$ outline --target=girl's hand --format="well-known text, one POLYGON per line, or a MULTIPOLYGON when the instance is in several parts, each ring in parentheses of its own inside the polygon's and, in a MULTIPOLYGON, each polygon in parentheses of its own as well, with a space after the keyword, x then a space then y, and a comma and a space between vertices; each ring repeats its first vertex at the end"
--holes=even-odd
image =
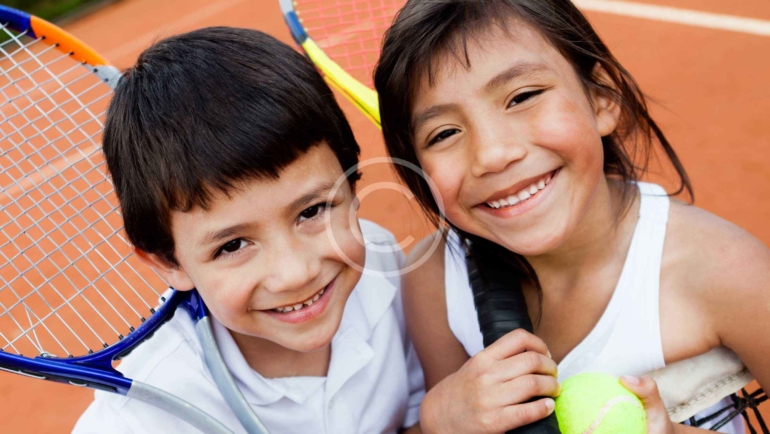
POLYGON ((648 434, 674 434, 678 432, 677 425, 672 422, 668 414, 659 392, 655 380, 648 376, 639 377, 623 376, 620 381, 624 386, 638 397, 642 402, 646 411, 648 434))
POLYGON ((526 402, 534 397, 555 397, 559 392, 556 363, 552 360, 544 342, 534 335, 523 330, 516 330, 506 335, 467 361, 458 371, 444 379, 428 392, 422 403, 420 419, 423 433, 482 433, 499 434, 544 418, 554 410, 554 401, 550 398, 545 398, 532 402, 526 402))

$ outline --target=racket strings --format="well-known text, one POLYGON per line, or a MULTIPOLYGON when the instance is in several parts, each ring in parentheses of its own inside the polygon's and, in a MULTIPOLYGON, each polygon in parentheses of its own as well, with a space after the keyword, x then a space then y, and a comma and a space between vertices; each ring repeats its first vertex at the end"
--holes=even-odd
POLYGON ((396 13, 404 4, 406 0, 295 0, 295 10, 309 36, 321 47, 328 56, 360 82, 373 89, 372 74, 380 53, 382 38, 386 30, 390 25, 396 13))
POLYGON ((93 68, 75 61, 71 57, 36 39, 12 32, 2 24, 0 34, 0 232, 0 257, 6 262, 0 265, 0 349, 21 354, 72 356, 81 355, 116 342, 144 321, 143 312, 151 311, 159 295, 158 289, 167 287, 158 275, 138 268, 122 229, 122 219, 100 150, 102 121, 112 90, 93 73, 93 68))

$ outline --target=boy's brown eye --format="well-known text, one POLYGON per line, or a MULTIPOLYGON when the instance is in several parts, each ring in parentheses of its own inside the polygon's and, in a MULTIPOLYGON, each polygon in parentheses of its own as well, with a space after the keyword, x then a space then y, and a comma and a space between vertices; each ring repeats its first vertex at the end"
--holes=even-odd
POLYGON ((230 253, 237 251, 241 246, 242 240, 240 239, 235 239, 227 243, 222 246, 221 250, 225 252, 230 253))
POLYGON ((322 209, 325 205, 323 204, 319 204, 310 207, 306 209, 300 213, 300 217, 303 219, 310 219, 316 216, 320 213, 322 209))

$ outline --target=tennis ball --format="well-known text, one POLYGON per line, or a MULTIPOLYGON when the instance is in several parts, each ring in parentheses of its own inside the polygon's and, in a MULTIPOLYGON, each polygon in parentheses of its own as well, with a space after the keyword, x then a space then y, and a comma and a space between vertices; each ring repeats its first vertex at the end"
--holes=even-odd
POLYGON ((561 384, 561 394, 555 401, 555 411, 562 434, 647 434, 646 415, 642 403, 634 394, 621 385, 618 379, 610 375, 593 373, 583 373, 569 378, 561 384))

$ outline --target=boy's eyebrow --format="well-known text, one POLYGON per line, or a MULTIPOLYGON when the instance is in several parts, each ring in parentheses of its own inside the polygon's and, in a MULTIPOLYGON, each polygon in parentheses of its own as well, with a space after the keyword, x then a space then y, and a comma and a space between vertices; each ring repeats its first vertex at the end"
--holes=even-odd
POLYGON ((244 223, 242 224, 238 224, 231 226, 215 231, 207 233, 198 244, 199 247, 205 247, 218 241, 224 240, 229 238, 249 228, 250 224, 244 223))
MULTIPOLYGON (((291 210, 295 210, 304 208, 310 205, 320 197, 325 197, 335 186, 335 182, 323 182, 317 186, 312 190, 291 202, 286 209, 291 210)), ((240 233, 250 228, 253 225, 245 222, 207 233, 198 244, 201 247, 205 247, 218 241, 222 241, 240 233)))
POLYGON ((531 76, 542 72, 551 71, 551 69, 545 65, 537 63, 518 63, 503 71, 487 82, 483 89, 484 93, 490 93, 498 87, 507 83, 515 78, 531 76))
POLYGON ((326 197, 328 194, 335 186, 334 182, 329 181, 321 183, 312 190, 291 202, 291 204, 286 208, 290 210, 295 210, 306 207, 316 201, 320 196, 326 197))

